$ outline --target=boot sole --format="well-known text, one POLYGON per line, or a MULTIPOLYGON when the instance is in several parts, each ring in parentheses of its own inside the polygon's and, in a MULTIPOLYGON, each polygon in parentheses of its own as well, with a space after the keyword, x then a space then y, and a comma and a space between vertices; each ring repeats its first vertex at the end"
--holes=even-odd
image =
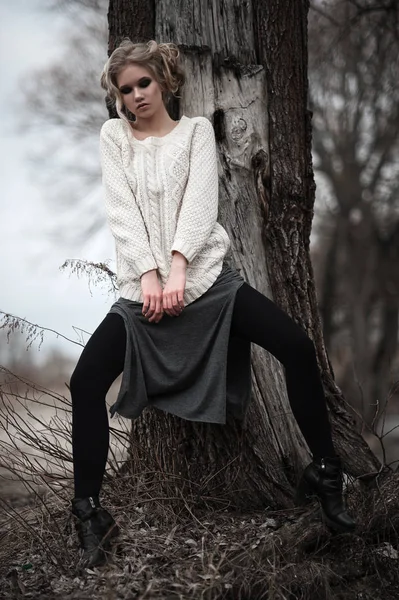
POLYGON ((348 528, 348 527, 341 526, 336 523, 329 518, 324 512, 322 508, 321 509, 322 519, 326 526, 338 533, 352 533, 354 532, 356 528, 356 524, 353 526, 348 528))
POLYGON ((91 552, 93 553, 85 558, 81 557, 80 559, 82 568, 90 568, 98 566, 103 566, 107 561, 107 557, 106 553, 109 553, 111 549, 111 544, 114 539, 120 534, 120 530, 116 522, 106 533, 100 541, 96 549, 91 552), (98 553, 98 557, 91 562, 95 553, 98 553))
POLYGON ((309 506, 312 502, 316 500, 319 504, 321 516, 323 523, 330 529, 336 532, 341 533, 349 533, 353 532, 356 528, 356 524, 353 526, 348 528, 340 525, 330 519, 326 514, 323 509, 319 498, 316 493, 305 493, 302 488, 297 494, 294 501, 296 506, 301 507, 309 506))
POLYGON ((102 566, 108 562, 107 554, 111 551, 111 544, 115 537, 116 538, 119 533, 119 528, 114 527, 110 532, 106 534, 99 544, 97 552, 98 552, 98 558, 92 562, 90 562, 92 557, 90 556, 83 560, 82 564, 83 568, 89 568, 102 566))

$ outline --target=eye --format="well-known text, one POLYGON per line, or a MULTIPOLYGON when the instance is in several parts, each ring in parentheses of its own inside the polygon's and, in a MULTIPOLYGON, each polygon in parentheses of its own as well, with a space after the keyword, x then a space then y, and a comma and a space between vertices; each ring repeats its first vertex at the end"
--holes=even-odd
MULTIPOLYGON (((151 80, 150 78, 147 78, 140 80, 139 86, 143 88, 148 86, 151 82, 151 80)), ((129 86, 122 86, 124 87, 120 88, 120 92, 124 95, 126 95, 132 92, 132 88, 129 86)))

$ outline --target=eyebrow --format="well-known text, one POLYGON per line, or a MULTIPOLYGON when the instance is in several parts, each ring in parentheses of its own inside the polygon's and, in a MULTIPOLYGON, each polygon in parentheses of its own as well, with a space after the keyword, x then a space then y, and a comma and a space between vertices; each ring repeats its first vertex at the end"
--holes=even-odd
MULTIPOLYGON (((125 87, 127 86, 130 87, 131 85, 132 84, 125 83, 121 85, 118 89, 120 90, 125 87)), ((143 76, 139 78, 138 82, 142 81, 144 79, 150 78, 150 76, 143 76)))

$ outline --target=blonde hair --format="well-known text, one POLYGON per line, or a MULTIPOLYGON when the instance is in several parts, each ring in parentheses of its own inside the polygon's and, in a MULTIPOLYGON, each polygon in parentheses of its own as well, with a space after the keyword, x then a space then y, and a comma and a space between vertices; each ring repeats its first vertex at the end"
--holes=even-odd
POLYGON ((174 94, 185 84, 185 73, 179 62, 180 53, 178 47, 172 43, 158 43, 154 40, 144 43, 134 43, 128 38, 124 38, 120 44, 112 53, 105 64, 100 79, 101 87, 106 90, 109 98, 115 102, 116 110, 119 117, 129 124, 129 120, 123 110, 123 97, 117 86, 117 76, 125 67, 131 64, 139 64, 144 66, 155 78, 163 90, 162 95, 165 103, 165 95, 169 93, 174 94))

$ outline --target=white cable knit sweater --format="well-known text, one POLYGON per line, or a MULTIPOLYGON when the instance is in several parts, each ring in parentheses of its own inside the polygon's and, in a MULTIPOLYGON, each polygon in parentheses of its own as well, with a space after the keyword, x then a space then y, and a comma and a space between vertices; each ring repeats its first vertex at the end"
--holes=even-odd
POLYGON ((190 304, 208 290, 221 272, 224 258, 230 247, 230 242, 227 232, 217 221, 218 211, 218 178, 216 145, 213 127, 206 117, 189 118, 183 115, 175 128, 163 137, 150 136, 143 140, 136 139, 127 124, 122 119, 110 119, 103 124, 100 135, 100 153, 107 219, 116 243, 117 278, 120 296, 134 301, 143 302, 140 281, 141 274, 156 268, 163 288, 166 283, 172 260, 172 250, 183 254, 188 261, 184 299, 185 305, 190 304))

